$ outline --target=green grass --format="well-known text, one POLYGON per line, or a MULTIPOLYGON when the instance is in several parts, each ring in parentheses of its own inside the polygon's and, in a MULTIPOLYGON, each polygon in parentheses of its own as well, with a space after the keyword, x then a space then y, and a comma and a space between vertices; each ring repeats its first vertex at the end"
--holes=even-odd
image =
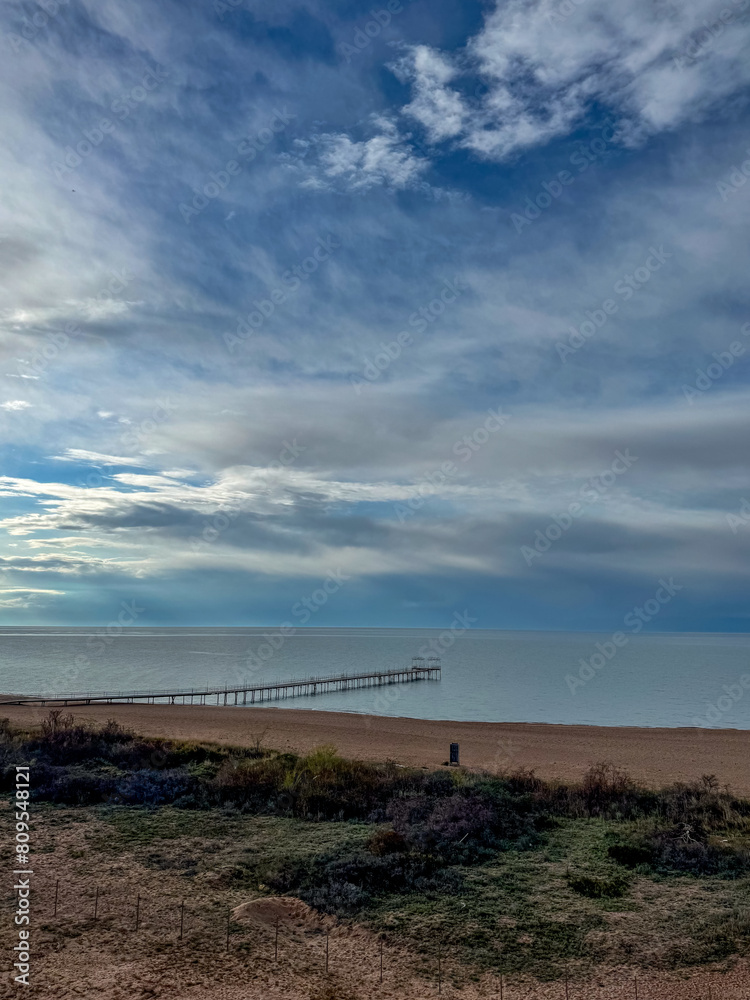
POLYGON ((582 876, 608 882, 622 877, 625 870, 607 857, 607 846, 632 832, 630 824, 593 820, 566 820, 548 834, 546 844, 534 850, 502 853, 491 863, 464 870, 464 892, 458 896, 425 898, 409 894, 381 899, 364 917, 376 929, 407 938, 422 956, 426 967, 434 963, 438 939, 443 938, 445 951, 464 964, 483 970, 530 973, 542 979, 558 979, 566 973, 586 975, 596 963, 620 962, 667 968, 713 961, 750 952, 750 878, 734 881, 686 876, 657 877, 627 872, 628 888, 622 896, 591 898, 572 887, 582 876))
POLYGON ((228 816, 222 813, 164 807, 156 809, 127 806, 92 807, 89 814, 101 823, 97 832, 90 837, 92 849, 115 855, 132 852, 140 862, 151 868, 182 870, 189 875, 220 871, 226 883, 260 886, 284 864, 304 861, 326 852, 348 853, 361 849, 376 827, 362 823, 316 823, 290 818, 247 815, 228 816))

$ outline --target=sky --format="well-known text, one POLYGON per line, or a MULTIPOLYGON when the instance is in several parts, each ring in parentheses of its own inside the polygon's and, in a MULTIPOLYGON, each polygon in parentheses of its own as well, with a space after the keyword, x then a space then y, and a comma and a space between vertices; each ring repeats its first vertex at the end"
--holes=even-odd
POLYGON ((199 625, 442 626, 464 613, 476 628, 616 630, 636 607, 650 630, 749 632, 750 559, 748 222, 750 218, 750 2, 627 0, 461 0, 244 0, 51 0, 10 2, 0 11, 2 142, 0 146, 0 445, 0 625, 199 625))

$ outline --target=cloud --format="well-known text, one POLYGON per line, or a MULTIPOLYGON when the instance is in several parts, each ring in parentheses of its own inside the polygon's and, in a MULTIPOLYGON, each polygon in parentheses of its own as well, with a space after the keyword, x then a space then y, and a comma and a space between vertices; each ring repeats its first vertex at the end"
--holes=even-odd
POLYGON ((20 411, 30 408, 32 404, 24 400, 11 400, 0 404, 1 408, 11 412, 20 411))
POLYGON ((344 133, 321 133, 312 140, 299 142, 296 157, 286 157, 286 162, 294 163, 305 175, 300 185, 311 190, 346 190, 354 192, 365 192, 376 186, 401 190, 415 185, 429 165, 428 160, 416 155, 408 142, 409 135, 402 135, 390 119, 377 115, 372 118, 370 129, 376 133, 357 142, 344 133))
MULTIPOLYGON (((603 574, 612 558, 633 576, 652 574, 664 563, 694 574, 700 565, 716 577, 745 577, 745 540, 731 537, 725 513, 737 507, 750 480, 742 468, 746 401, 718 397, 697 409, 680 402, 625 410, 559 414, 547 407, 524 407, 489 441, 476 434, 487 414, 450 415, 423 427, 417 461, 402 428, 421 421, 416 401, 406 398, 401 409, 392 391, 384 401, 394 418, 355 469, 351 459, 369 436, 341 409, 337 411, 338 437, 329 437, 323 424, 310 467, 307 447, 294 466, 283 468, 231 464, 212 477, 192 475, 194 482, 163 472, 114 473, 110 485, 95 488, 6 477, 0 479, 4 496, 37 499, 43 507, 5 518, 1 526, 9 536, 27 541, 29 555, 15 554, 2 562, 7 571, 98 577, 161 577, 192 571, 252 572, 259 577, 316 577, 322 565, 339 565, 355 579, 410 573, 448 576, 454 572, 522 579, 533 573, 520 554, 554 519, 562 516, 592 481, 615 479, 586 502, 584 515, 544 562, 544 574, 603 574), (612 462, 624 452, 631 460, 627 474, 611 478, 612 462)), ((319 414, 301 397, 311 440, 319 414)), ((248 450, 247 438, 234 441, 237 456, 248 450)), ((177 423, 171 428, 178 440, 187 433, 177 423)), ((368 404, 379 415, 380 400, 368 404)), ((355 404, 354 393, 340 399, 355 404)))
POLYGON ((144 460, 134 457, 129 457, 105 454, 78 448, 67 448, 64 454, 51 456, 51 460, 58 461, 84 463, 95 465, 114 466, 140 466, 145 464, 144 460))
MULTIPOLYGON (((0 302, 8 401, 22 391, 35 412, 3 421, 4 570, 12 586, 69 587, 50 599, 69 621, 110 620, 106 602, 145 593, 172 624, 205 620, 210 603, 223 623, 246 623, 248 610, 277 619, 308 583, 339 565, 352 578, 338 623, 385 622, 396 607, 439 609, 449 600, 486 602, 484 625, 549 624, 550 608, 567 601, 564 627, 586 627, 594 605, 605 628, 623 593, 679 566, 712 608, 738 608, 747 583, 745 528, 732 535, 724 519, 750 494, 747 462, 748 352, 689 405, 681 391, 737 339, 750 316, 744 251, 750 215, 750 182, 722 200, 715 187, 746 161, 747 20, 730 0, 731 22, 707 38, 700 25, 721 12, 705 3, 511 3, 484 5, 485 21, 471 38, 440 7, 413 4, 389 50, 387 32, 343 68, 311 38, 296 45, 294 7, 263 2, 248 34, 243 13, 218 19, 210 6, 85 0, 62 8, 53 28, 1 62, 4 194, 0 302), (519 552, 627 447, 639 458, 540 561, 529 568, 519 552), (166 76, 68 175, 53 168, 158 65, 166 76), (612 289, 663 244, 672 257, 627 301, 612 289), (555 348, 615 296, 618 308, 563 365, 555 348), (513 418, 462 463, 455 445, 481 427, 491 407, 513 418), (613 119, 617 138, 579 170, 593 116, 613 119), (342 245, 326 264, 307 274, 303 263, 329 233, 342 245), (187 223, 178 206, 209 186, 205 208, 187 223), (465 291, 444 311, 441 291, 459 276, 465 291), (253 328, 230 355, 223 334, 253 328), (519 234, 510 220, 529 207, 534 220, 519 234), (564 189, 553 180, 563 168, 575 178, 564 189), (274 109, 284 110, 284 130, 273 131, 274 109), (372 374, 355 392, 352 375, 372 374), (458 470, 439 481, 447 461, 458 470)), ((309 5, 334 40, 350 39, 356 21, 312 0, 309 5)), ((698 601, 682 623, 717 624, 698 601)), ((20 589, 0 599, 25 602, 20 589)))
POLYGON ((0 608, 9 609, 25 609, 43 606, 50 602, 46 600, 51 596, 59 596, 64 595, 65 591, 55 589, 35 588, 0 588, 0 608))
POLYGON ((605 0, 585 0, 575 6, 555 0, 512 0, 500 3, 487 16, 482 28, 460 52, 444 53, 423 45, 414 46, 393 67, 413 87, 413 99, 403 107, 404 115, 423 126, 430 143, 450 140, 482 157, 500 161, 564 135, 585 122, 594 107, 607 110, 620 120, 620 141, 628 145, 706 114, 717 102, 739 91, 750 82, 750 25, 739 4, 728 5, 730 22, 722 24, 713 0, 695 0, 688 4, 656 4, 648 0, 637 0, 626 5, 613 5, 605 0), (704 24, 716 22, 710 43, 701 45, 696 41, 707 34, 704 24))
POLYGON ((146 575, 146 563, 133 561, 96 559, 44 553, 39 555, 25 556, 0 557, 0 569, 13 572, 51 573, 76 576, 89 575, 117 575, 121 574, 137 576, 146 575))

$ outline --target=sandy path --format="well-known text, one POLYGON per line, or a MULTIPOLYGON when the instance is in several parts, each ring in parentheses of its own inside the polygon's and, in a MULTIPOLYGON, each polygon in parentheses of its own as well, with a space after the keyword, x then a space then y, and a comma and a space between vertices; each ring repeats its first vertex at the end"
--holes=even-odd
MULTIPOLYGON (((652 786, 697 779, 704 774, 715 774, 722 784, 729 784, 736 793, 750 797, 750 730, 728 730, 570 726, 535 724, 434 721, 290 709, 144 705, 101 705, 71 709, 77 718, 102 721, 112 717, 146 735, 250 745, 262 737, 265 746, 304 752, 324 743, 333 743, 344 756, 380 761, 391 759, 406 765, 437 767, 447 760, 451 740, 461 743, 461 763, 472 768, 486 768, 493 771, 532 767, 540 777, 577 780, 591 764, 606 760, 626 769, 637 779, 652 786)), ((37 723, 47 710, 17 706, 0 706, 0 714, 18 723, 37 723)))

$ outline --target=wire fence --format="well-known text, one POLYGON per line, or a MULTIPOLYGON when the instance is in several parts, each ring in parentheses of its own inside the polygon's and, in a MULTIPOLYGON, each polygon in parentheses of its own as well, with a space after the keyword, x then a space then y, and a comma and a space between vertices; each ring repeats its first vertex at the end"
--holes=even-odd
MULTIPOLYGON (((192 952, 202 948, 211 953, 241 951, 249 958, 270 960, 282 967, 285 961, 303 950, 318 972, 348 971, 351 967, 351 941, 347 936, 339 937, 334 919, 321 917, 316 926, 300 928, 281 915, 261 925, 233 918, 238 903, 231 905, 224 901, 198 902, 188 899, 169 899, 146 891, 131 893, 112 892, 101 886, 83 889, 55 880, 43 887, 35 884, 35 893, 34 922, 47 931, 74 932, 71 937, 102 922, 122 935, 138 935, 137 940, 184 942, 192 952)), ((358 940, 360 967, 369 971, 371 981, 388 985, 403 984, 403 945, 393 940, 393 935, 374 935, 358 940)), ((439 995, 450 989, 451 967, 459 955, 452 955, 451 942, 437 933, 422 941, 423 972, 439 995)), ((680 982, 680 1000, 750 999, 750 987, 738 993, 735 983, 726 992, 722 973, 700 973, 680 982)), ((558 996, 560 1000, 587 1000, 598 992, 594 985, 569 974, 547 989, 549 997, 558 996)), ((643 974, 620 983, 617 994, 608 986, 607 1000, 650 1000, 649 975, 643 974)), ((523 1000, 530 988, 504 972, 495 975, 493 1000, 523 1000)), ((663 997, 663 982, 657 995, 663 997)))

